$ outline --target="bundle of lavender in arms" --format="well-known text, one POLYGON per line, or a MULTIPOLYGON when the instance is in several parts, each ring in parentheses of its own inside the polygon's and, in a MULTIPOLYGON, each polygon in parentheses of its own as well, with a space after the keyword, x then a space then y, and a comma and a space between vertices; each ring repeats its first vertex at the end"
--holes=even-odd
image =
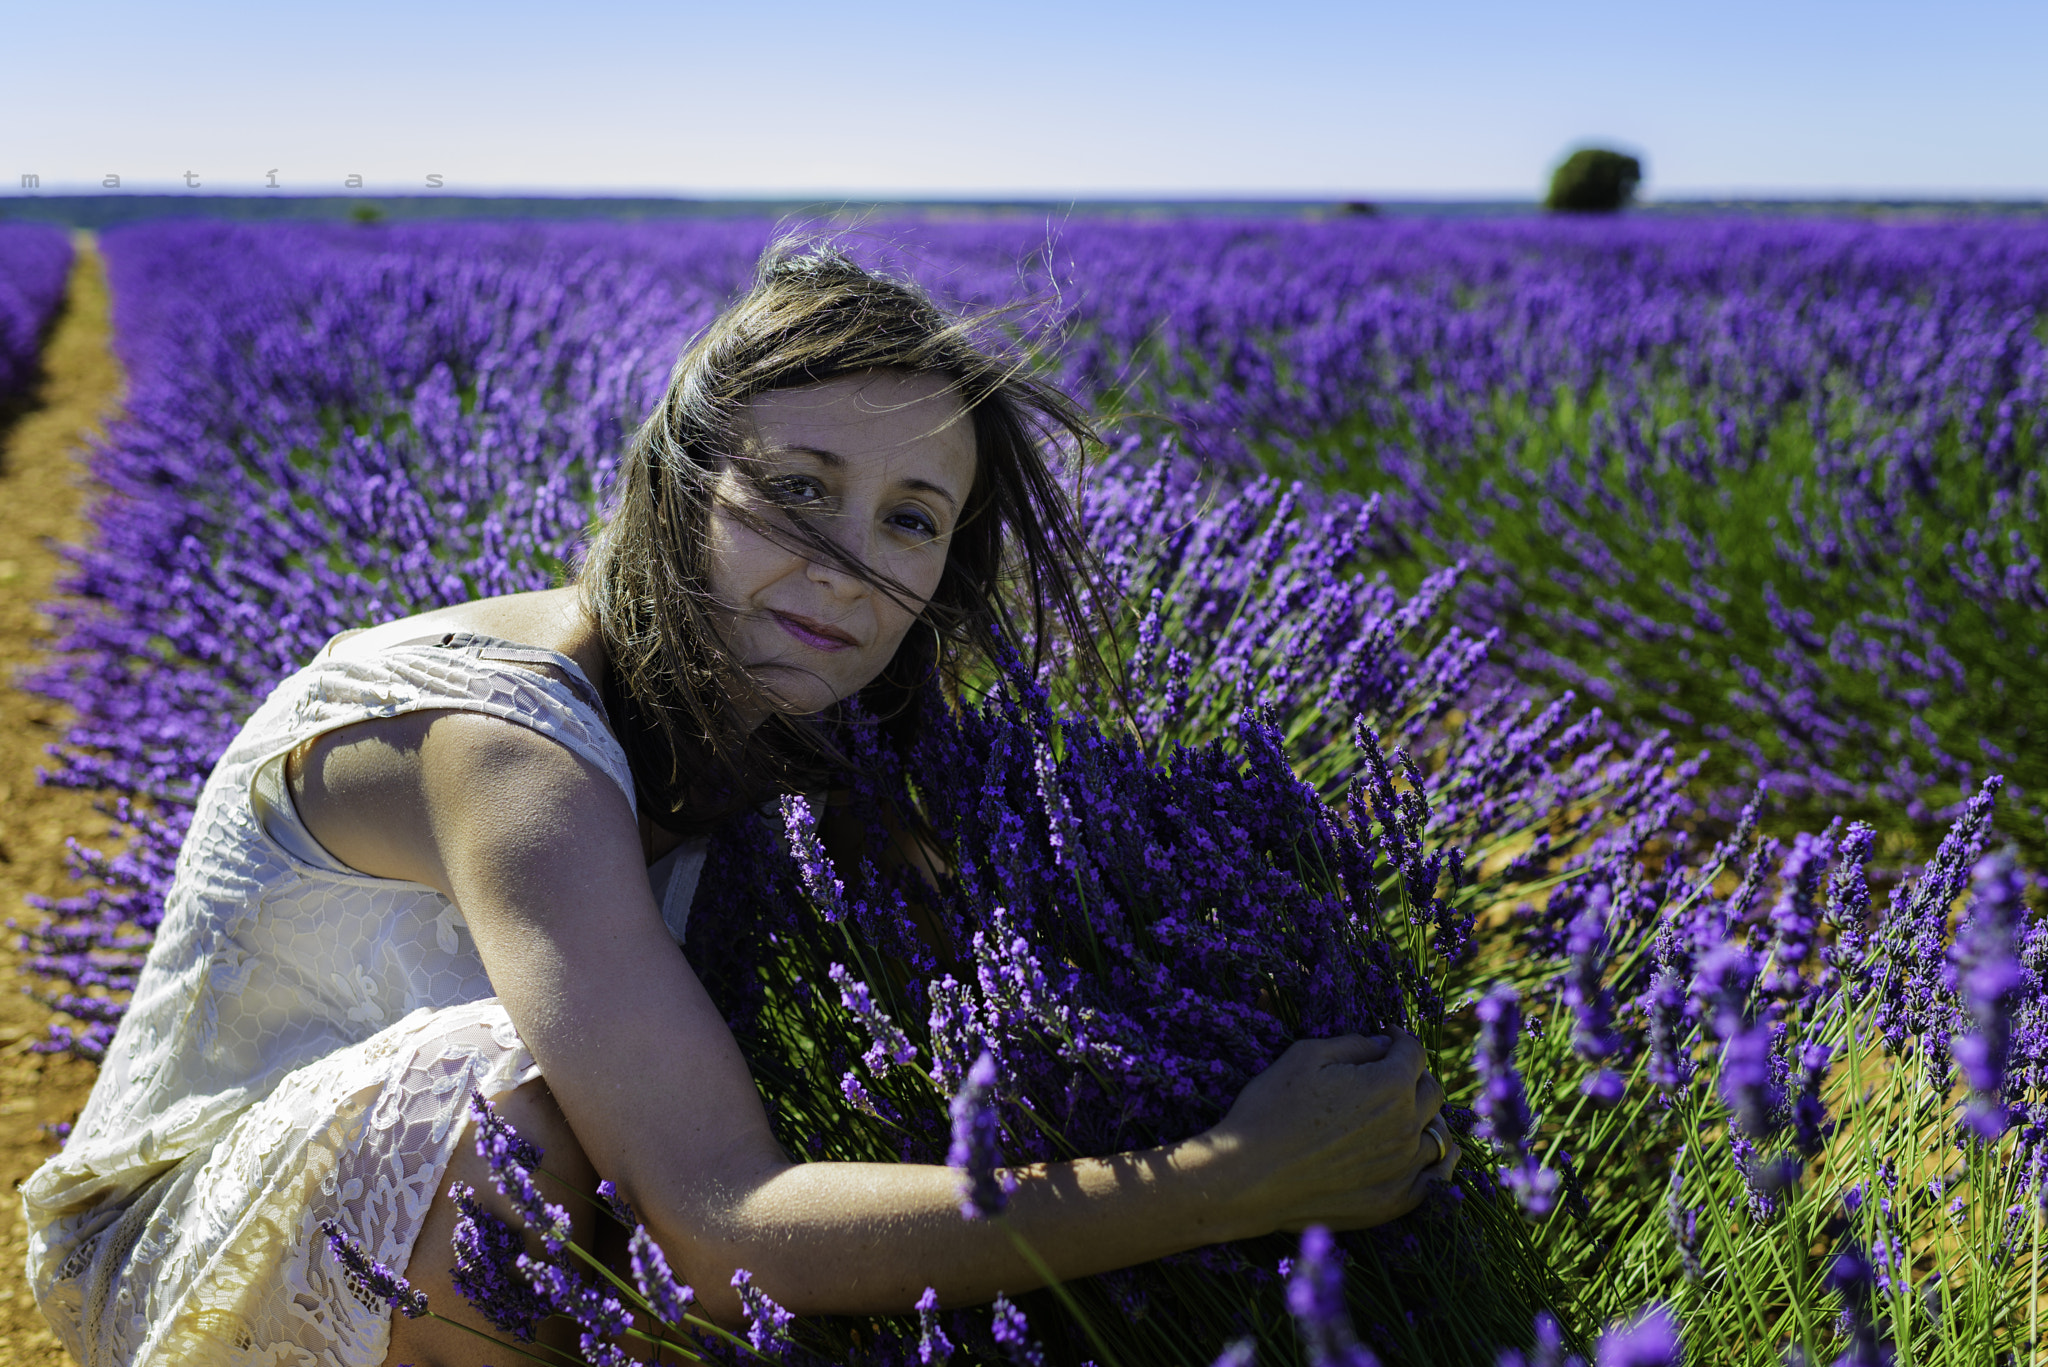
MULTIPOLYGON (((800 807, 784 829, 735 830, 715 848, 692 921, 691 959, 726 1008, 793 1152, 813 1158, 1014 1161, 1116 1151, 1189 1134, 1219 1119, 1239 1087, 1293 1038, 1404 1025, 1434 1044, 1471 956, 1472 924, 1483 907, 1556 878, 1597 841, 1657 823, 1684 780, 1658 748, 1612 757, 1595 727, 1495 687, 1461 719, 1439 715, 1470 687, 1488 644, 1442 626, 1448 581, 1406 600, 1353 563, 1372 506, 1341 498, 1310 515, 1268 480, 1217 501, 1180 464, 1115 462, 1096 473, 1083 499, 1133 664, 1136 726, 1091 721, 1114 710, 1072 673, 1007 677, 904 755, 870 743, 860 810, 922 812, 952 869, 944 889, 921 889, 871 868, 830 870, 800 807), (909 901, 922 900, 953 955, 944 963, 910 930, 909 901), (1388 755, 1373 726, 1415 747, 1388 755)), ((1497 1344, 1529 1342, 1533 1308, 1557 1299, 1508 1204, 1479 1178, 1388 1230, 1343 1237, 1347 1284, 1368 1341, 1400 1360, 1491 1362, 1497 1344)), ((1208 1362, 1222 1342, 1249 1331, 1273 1362, 1298 1355, 1273 1273, 1284 1243, 1212 1250, 1037 1296, 1060 1352, 1109 1362, 1208 1362)), ((955 1337, 987 1342, 985 1317, 968 1315, 955 1337)))

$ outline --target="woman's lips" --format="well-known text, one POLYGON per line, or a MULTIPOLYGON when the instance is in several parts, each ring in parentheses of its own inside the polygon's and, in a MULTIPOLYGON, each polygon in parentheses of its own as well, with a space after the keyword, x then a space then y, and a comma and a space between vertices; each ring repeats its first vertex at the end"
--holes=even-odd
POLYGON ((803 644, 819 651, 834 652, 853 648, 855 643, 838 635, 827 634, 827 630, 820 625, 779 612, 771 611, 771 615, 786 632, 803 644))

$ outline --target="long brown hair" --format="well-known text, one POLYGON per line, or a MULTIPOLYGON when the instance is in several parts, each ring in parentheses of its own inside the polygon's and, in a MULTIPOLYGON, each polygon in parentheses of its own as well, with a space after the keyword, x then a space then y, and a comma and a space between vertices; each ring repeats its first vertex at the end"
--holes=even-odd
POLYGON ((942 577, 890 663, 857 696, 860 710, 901 737, 914 731, 933 676, 950 692, 972 666, 1007 651, 1034 666, 1056 626, 1090 658, 1096 637, 1076 581, 1087 556, 1062 479, 1097 438, 1083 410, 994 342, 988 320, 951 316, 914 285, 865 268, 834 247, 782 241, 763 254, 752 286, 682 353, 663 398, 627 448, 610 509, 596 530, 578 580, 583 603, 601 632, 608 660, 604 699, 634 774, 642 812, 677 833, 695 834, 774 792, 823 786, 847 763, 833 737, 843 706, 807 718, 776 712, 756 729, 741 724, 729 701, 753 685, 718 629, 708 586, 709 522, 715 509, 902 600, 904 588, 855 560, 801 518, 771 518, 718 492, 723 468, 766 493, 745 452, 743 406, 757 395, 869 372, 941 376, 972 423, 977 471, 951 538, 942 577))

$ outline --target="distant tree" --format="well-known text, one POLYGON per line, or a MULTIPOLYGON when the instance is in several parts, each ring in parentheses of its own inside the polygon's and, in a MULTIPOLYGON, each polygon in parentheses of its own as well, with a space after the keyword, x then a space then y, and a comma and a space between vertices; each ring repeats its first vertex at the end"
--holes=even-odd
POLYGON ((374 203, 358 202, 350 208, 350 217, 353 222, 362 225, 371 225, 382 221, 385 216, 383 209, 374 203))
POLYGON ((1602 148, 1588 148, 1573 152, 1553 173, 1545 207, 1551 211, 1574 212, 1616 212, 1630 202, 1642 178, 1641 164, 1636 157, 1602 148))

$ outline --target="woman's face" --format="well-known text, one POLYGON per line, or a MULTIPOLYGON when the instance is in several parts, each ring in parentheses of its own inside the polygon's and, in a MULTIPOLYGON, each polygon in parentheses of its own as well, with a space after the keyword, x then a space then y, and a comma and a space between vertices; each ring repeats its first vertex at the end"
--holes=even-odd
MULTIPOLYGON (((743 447, 773 494, 767 502, 729 465, 722 473, 710 523, 710 585, 722 627, 738 660, 773 695, 764 705, 797 714, 816 712, 868 684, 886 666, 942 577, 950 538, 976 473, 974 428, 942 376, 875 372, 758 395, 742 410, 743 447), (730 502, 750 507, 773 526, 776 518, 792 514, 841 546, 851 560, 910 591, 904 603, 839 567, 755 531, 725 510, 730 502)), ((750 706, 753 722, 765 715, 762 706, 750 706)))

